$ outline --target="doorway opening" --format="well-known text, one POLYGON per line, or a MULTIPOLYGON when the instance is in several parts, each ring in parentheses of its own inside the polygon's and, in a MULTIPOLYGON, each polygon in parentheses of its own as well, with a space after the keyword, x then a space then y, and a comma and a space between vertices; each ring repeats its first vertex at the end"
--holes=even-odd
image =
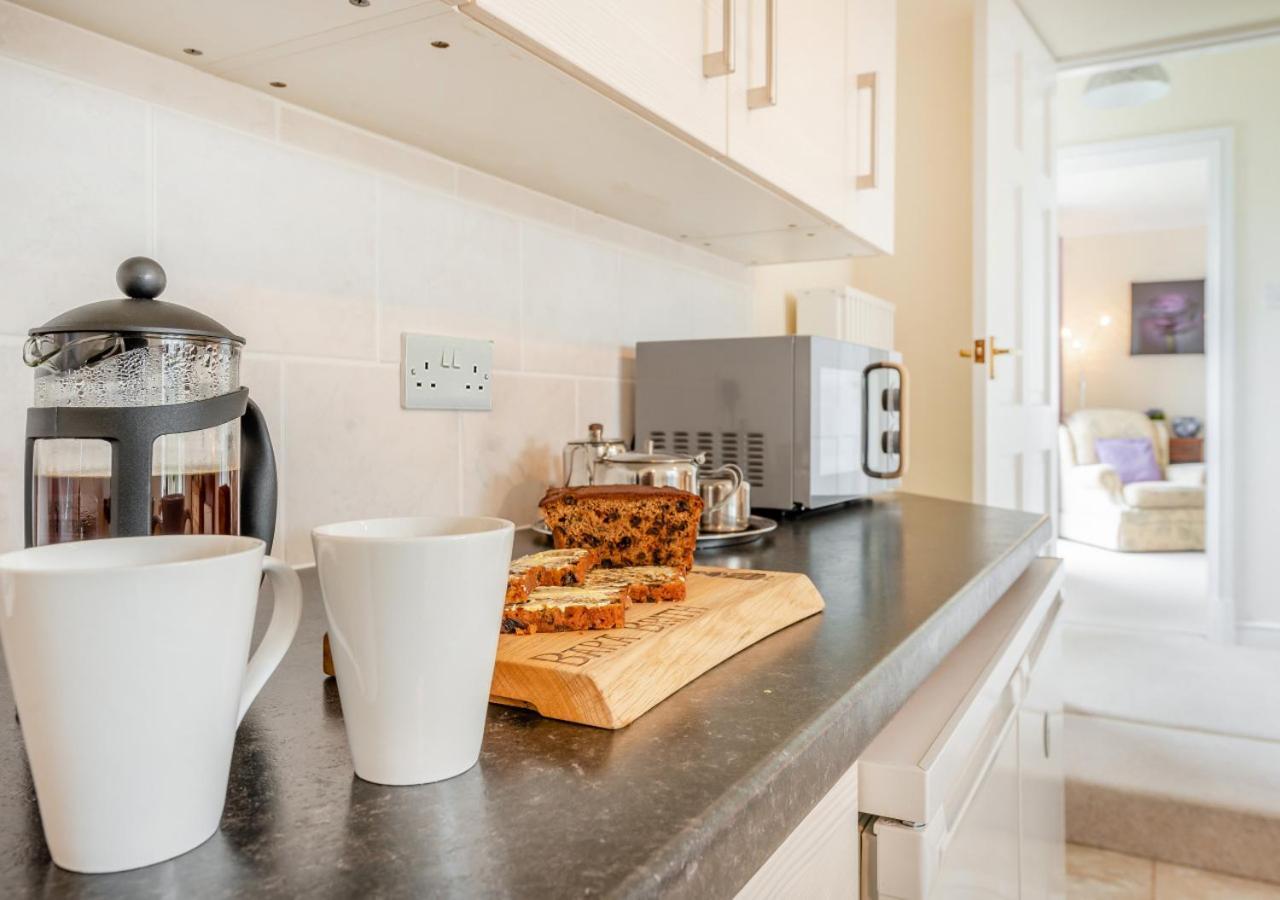
POLYGON ((1230 302, 1230 189, 1231 132, 1220 130, 1161 135, 1060 149, 1058 187, 1061 290, 1060 357, 1062 425, 1060 429, 1062 553, 1090 583, 1074 615, 1099 626, 1196 633, 1227 642, 1235 640, 1223 523, 1229 522, 1231 468, 1225 462, 1230 433, 1230 302))

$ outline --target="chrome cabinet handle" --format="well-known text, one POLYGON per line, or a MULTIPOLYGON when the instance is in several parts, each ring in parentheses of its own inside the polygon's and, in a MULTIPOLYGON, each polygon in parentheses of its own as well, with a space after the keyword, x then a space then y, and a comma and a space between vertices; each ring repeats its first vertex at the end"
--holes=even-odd
POLYGON ((764 85, 749 88, 747 92, 747 109, 756 109, 777 105, 777 0, 765 0, 766 18, 765 49, 766 77, 764 85))
POLYGON ((734 62, 734 0, 722 0, 723 19, 722 48, 719 52, 705 53, 703 57, 703 73, 705 78, 713 78, 731 74, 735 71, 734 62))
POLYGON ((875 71, 857 74, 856 87, 859 97, 864 90, 869 91, 870 101, 870 130, 868 172, 857 174, 855 186, 856 190, 871 189, 877 187, 878 100, 877 75, 875 71))

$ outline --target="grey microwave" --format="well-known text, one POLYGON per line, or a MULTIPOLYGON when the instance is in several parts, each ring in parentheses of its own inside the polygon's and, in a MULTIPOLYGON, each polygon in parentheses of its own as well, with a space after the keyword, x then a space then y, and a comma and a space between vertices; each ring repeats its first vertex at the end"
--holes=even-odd
POLYGON ((821 508, 894 488, 906 467, 906 371, 883 350, 822 337, 780 336, 773 337, 644 342, 636 344, 636 436, 639 447, 652 440, 655 450, 691 455, 704 454, 712 465, 737 464, 751 484, 753 507, 786 511, 821 508))

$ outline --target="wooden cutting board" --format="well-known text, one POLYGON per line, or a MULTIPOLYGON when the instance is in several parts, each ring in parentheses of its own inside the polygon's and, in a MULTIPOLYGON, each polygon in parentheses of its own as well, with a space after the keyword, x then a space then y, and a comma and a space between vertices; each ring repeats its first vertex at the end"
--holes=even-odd
POLYGON ((781 628, 821 611, 825 604, 812 582, 803 574, 696 566, 687 577, 687 600, 679 603, 633 604, 627 611, 625 628, 597 631, 501 636, 490 701, 533 709, 544 716, 611 729, 623 728, 658 703, 716 665, 781 628))

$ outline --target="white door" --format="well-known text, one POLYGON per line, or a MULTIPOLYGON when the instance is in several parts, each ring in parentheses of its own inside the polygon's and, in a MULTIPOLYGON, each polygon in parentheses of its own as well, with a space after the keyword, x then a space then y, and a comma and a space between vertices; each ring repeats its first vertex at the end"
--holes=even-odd
POLYGON ((469 0, 460 4, 461 11, 622 99, 629 101, 652 118, 670 125, 719 154, 726 150, 726 97, 731 68, 723 63, 733 51, 733 0, 644 0, 469 0))
POLYGON ((982 364, 972 364, 974 415, 974 500, 996 506, 1057 515, 1056 427, 1058 420, 1058 299, 1053 140, 1054 59, 1012 0, 976 0, 975 15, 974 338, 985 341, 982 364))
POLYGON ((745 168, 835 221, 845 214, 845 117, 846 3, 842 0, 737 0, 737 65, 729 83, 728 156, 745 168))

